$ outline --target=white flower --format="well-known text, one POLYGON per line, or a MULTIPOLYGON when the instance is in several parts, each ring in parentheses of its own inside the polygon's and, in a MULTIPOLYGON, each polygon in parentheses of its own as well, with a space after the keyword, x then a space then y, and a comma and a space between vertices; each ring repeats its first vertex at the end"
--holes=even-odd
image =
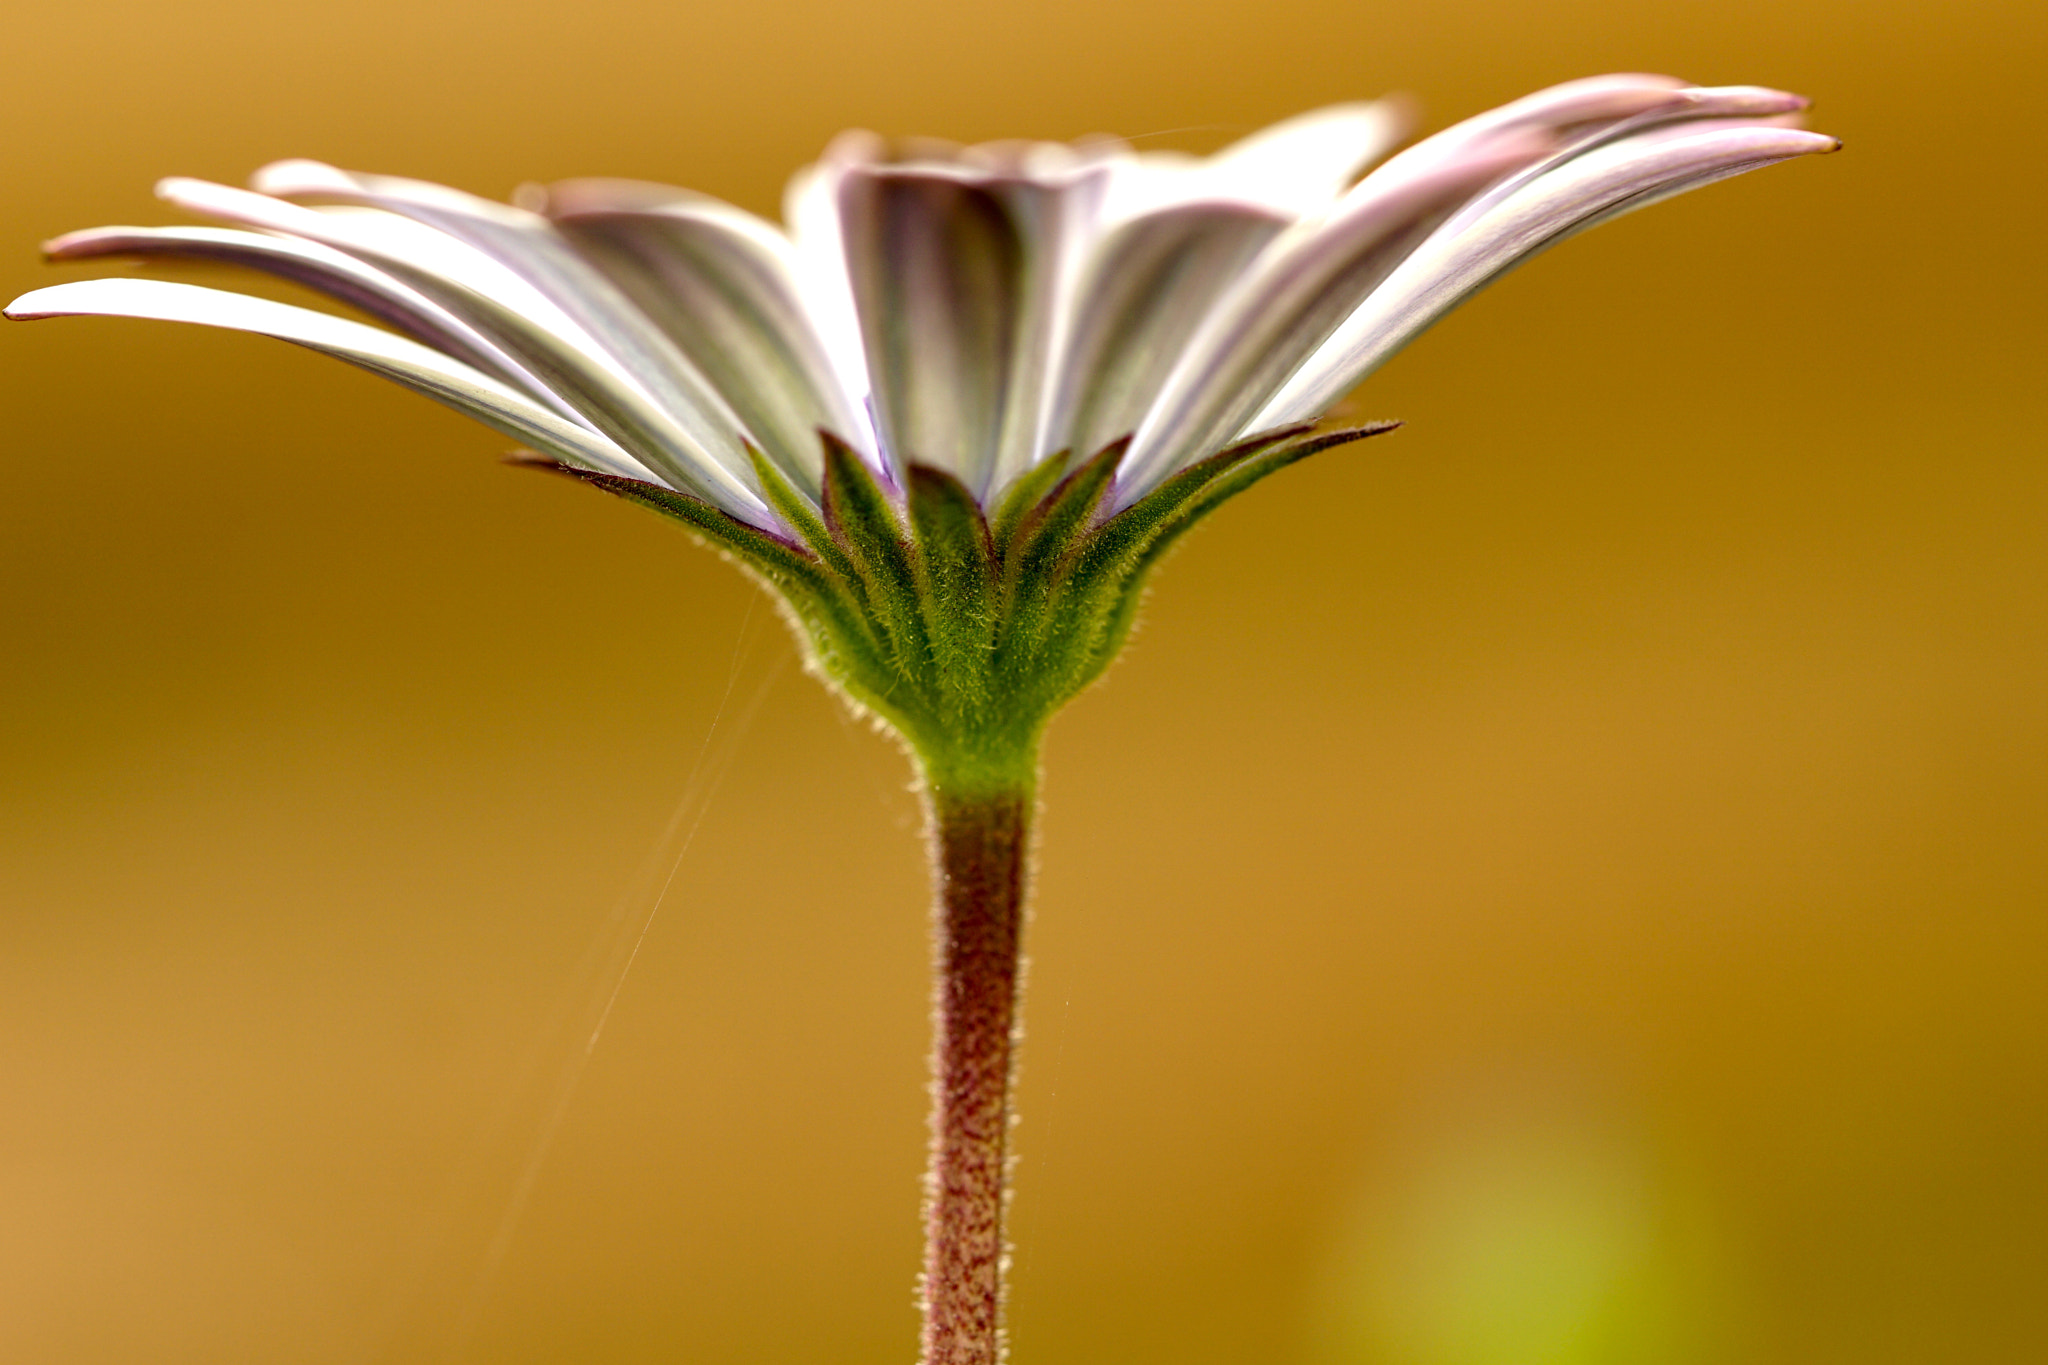
POLYGON ((1576 230, 1699 184, 1836 144, 1791 125, 1804 101, 1773 91, 1623 74, 1560 85, 1456 126, 1386 160, 1402 121, 1389 104, 1341 105, 1282 123, 1207 159, 1135 152, 1123 143, 946 145, 845 137, 790 187, 787 230, 702 195, 635 182, 572 181, 496 203, 438 186, 291 160, 260 171, 253 192, 182 179, 159 186, 168 201, 239 228, 97 228, 50 244, 57 259, 136 254, 224 259, 311 285, 387 326, 163 280, 105 279, 59 285, 17 299, 10 317, 113 313, 261 332, 343 357, 466 411, 608 490, 686 522, 775 591, 817 672, 901 736, 918 763, 930 819, 936 892, 933 1109, 923 1284, 926 1365, 998 1365, 1001 1347, 1009 1084, 1039 737, 1050 717, 1116 657, 1151 570, 1189 528, 1249 484, 1307 454, 1384 430, 1311 431, 1312 419, 1442 313, 1505 269, 1576 230))
POLYGON ((1127 508, 1183 468, 1246 435, 1312 419, 1464 296, 1534 252, 1589 225, 1708 181, 1836 144, 1792 125, 1802 99, 1757 87, 1701 88, 1661 76, 1613 75, 1559 85, 1455 126, 1386 160, 1404 120, 1390 103, 1339 105, 1281 123, 1206 158, 1136 151, 1121 142, 890 145, 868 134, 843 137, 790 185, 786 229, 704 195, 638 182, 582 180, 522 192, 513 206, 425 183, 288 160, 262 169, 251 192, 183 178, 161 182, 164 200, 237 227, 98 228, 54 240, 51 257, 168 256, 234 262, 315 287, 385 327, 228 292, 159 280, 111 278, 54 285, 18 298, 7 316, 118 315, 195 322, 271 335, 336 355, 426 393, 569 465, 665 486, 796 544, 747 448, 757 448, 804 500, 822 500, 821 428, 853 447, 885 490, 900 495, 913 462, 952 473, 984 507, 1058 451, 1084 455, 1131 436, 1102 508, 1127 508))

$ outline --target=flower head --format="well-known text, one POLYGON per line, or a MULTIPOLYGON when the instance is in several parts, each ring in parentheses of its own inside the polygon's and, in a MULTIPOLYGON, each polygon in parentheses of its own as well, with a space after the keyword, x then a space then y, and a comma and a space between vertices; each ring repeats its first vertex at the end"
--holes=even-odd
POLYGON ((786 229, 700 194, 636 182, 582 180, 523 191, 508 205, 431 184, 288 160, 258 172, 252 191, 175 178, 158 187, 170 203, 235 226, 91 229, 50 243, 55 259, 132 255, 224 260, 312 286, 384 326, 167 280, 97 279, 37 290, 11 305, 12 318, 101 313, 195 322, 271 335, 335 355, 424 392, 515 438, 553 467, 686 523, 777 593, 819 673, 907 741, 923 775, 935 872, 932 1123, 923 1279, 925 1365, 1000 1365, 1010 1084, 1037 743, 1046 719, 1115 657, 1151 569, 1184 532, 1237 492, 1289 462, 1391 425, 1324 432, 1312 419, 1442 313, 1505 269, 1572 232, 1686 188, 1835 144, 1792 125, 1803 101, 1774 91, 1620 74, 1558 86, 1460 124, 1394 155, 1402 113, 1389 103, 1337 106, 1287 121, 1203 159, 1139 152, 1116 140, 971 146, 845 136, 790 186, 786 229))
POLYGON ((1836 144, 1793 125, 1803 100, 1759 87, 1700 88, 1658 75, 1611 75, 1560 85, 1464 122, 1391 156, 1405 121, 1394 103, 1340 105, 1283 122, 1206 158, 1137 151, 1116 140, 971 146, 846 135, 791 183, 784 228, 705 195, 639 182, 588 179, 523 190, 510 205, 421 182, 287 160, 259 171, 250 190, 172 178, 158 192, 176 206, 237 226, 88 229, 50 243, 53 259, 137 255, 229 261, 312 286, 385 326, 193 285, 127 277, 60 284, 17 299, 9 317, 110 314, 195 322, 266 334, 336 355, 436 397, 602 486, 682 518, 752 566, 788 599, 826 673, 913 736, 977 706, 1041 718, 1113 654, 1146 569, 1185 525, 1264 472, 1330 442, 1303 426, 1460 299, 1534 252, 1594 223, 1703 183, 1836 144))

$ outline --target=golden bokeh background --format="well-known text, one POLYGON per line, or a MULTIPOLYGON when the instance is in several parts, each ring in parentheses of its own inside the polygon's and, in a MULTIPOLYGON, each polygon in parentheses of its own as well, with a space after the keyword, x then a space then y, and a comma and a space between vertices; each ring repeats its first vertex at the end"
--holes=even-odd
MULTIPOLYGON (((974 138, 1115 131, 1197 150, 1312 104, 1406 89, 1438 124, 1564 78, 1623 68, 1803 89, 1849 151, 1716 187, 1582 237, 1474 300, 1353 400, 1406 431, 1299 467, 1231 508, 1169 566, 1130 654, 1052 733, 1023 1085, 1014 1340, 1018 1365, 1809 1365, 2048 1359, 2048 596, 2040 11, 2024 0, 1101 3, 402 4, 109 3, 9 9, 0 289, 86 274, 39 265, 35 241, 82 225, 166 221, 147 188, 167 172, 237 181, 265 160, 300 154, 497 193, 572 173, 667 178, 772 212, 782 179, 843 125, 974 138)), ((0 1358, 22 1365, 908 1362, 924 1042, 922 859, 903 761, 800 675, 778 623, 737 574, 655 517, 495 462, 503 440, 364 374, 273 342, 158 324, 72 321, 0 329, 0 1098, 0 1358)))

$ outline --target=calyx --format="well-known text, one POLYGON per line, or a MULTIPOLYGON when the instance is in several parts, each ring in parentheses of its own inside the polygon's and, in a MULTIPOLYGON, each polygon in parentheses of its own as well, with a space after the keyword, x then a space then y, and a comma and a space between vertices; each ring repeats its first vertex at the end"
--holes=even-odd
POLYGON ((1330 430, 1304 424, 1254 435, 1193 464, 1127 507, 1111 512, 1107 502, 1128 438, 1076 463, 1063 452, 1038 464, 984 509, 963 482, 944 470, 912 463, 902 490, 887 489, 853 449, 826 433, 822 508, 804 496, 758 451, 752 456, 762 490, 793 535, 778 535, 739 520, 703 500, 660 485, 527 456, 522 462, 554 469, 681 522, 773 590, 804 642, 812 669, 901 735, 926 765, 955 785, 1007 784, 1030 758, 1046 720, 1108 667, 1129 634, 1148 575, 1180 537, 1223 503, 1274 471, 1318 452, 1390 431, 1398 422, 1330 430))

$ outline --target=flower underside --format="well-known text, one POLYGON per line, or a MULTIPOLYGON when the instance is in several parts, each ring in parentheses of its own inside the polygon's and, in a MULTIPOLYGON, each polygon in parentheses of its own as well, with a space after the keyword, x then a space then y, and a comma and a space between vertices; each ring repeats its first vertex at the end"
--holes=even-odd
POLYGON ((335 355, 429 394, 561 463, 687 493, 773 536, 804 539, 776 483, 821 516, 827 475, 815 432, 833 431, 882 484, 901 490, 914 463, 944 470, 989 508, 1061 451, 1093 452, 1130 437, 1104 501, 1120 511, 1233 441, 1314 418, 1450 307, 1516 263, 1583 228, 1710 181, 1836 144, 1794 125, 1805 100, 1759 87, 1700 88, 1666 76, 1621 74, 1568 82, 1452 126, 1390 157, 1407 117, 1396 101, 1332 106, 1274 125, 1206 158, 1135 149, 1113 139, 967 146, 849 134, 791 183, 783 226, 690 190, 622 180, 576 180, 522 190, 509 205, 429 183, 297 160, 265 166, 248 190, 177 177, 159 183, 163 199, 230 226, 92 228, 49 243, 54 260, 129 257, 232 263, 310 286, 383 326, 176 281, 123 278, 76 281, 32 292, 7 309, 17 319, 95 313, 187 321, 271 335, 335 355))
POLYGON ((8 316, 117 315, 192 322, 268 335, 337 356, 449 404, 592 482, 688 522, 772 584, 796 616, 819 670, 917 745, 987 752, 1027 744, 1050 711, 1101 670, 1125 634, 1145 572, 1185 528, 1256 477, 1334 440, 1303 428, 1433 321, 1500 273, 1577 231, 1696 186, 1836 144, 1795 126, 1804 99, 1762 87, 1696 87, 1670 77, 1623 73, 1560 84, 1443 130, 1391 156, 1406 117, 1397 103, 1338 105, 1277 124, 1206 158, 1136 150, 1116 140, 964 146, 847 135, 792 182, 783 226, 689 190, 611 179, 528 187, 509 205, 423 182, 289 160, 262 169, 250 191, 176 177, 157 186, 162 198, 231 227, 95 228, 50 242, 50 257, 200 260, 249 267, 320 291, 382 325, 165 279, 108 278, 59 284, 16 299, 8 316))
POLYGON ((955 473, 912 463, 901 496, 892 496, 848 444, 822 433, 823 510, 814 509, 763 455, 754 456, 763 488, 795 534, 773 534, 662 485, 545 460, 537 462, 682 522, 760 578, 782 601, 808 648, 814 670, 900 733, 956 789, 1012 782, 1032 753, 1043 722, 1109 665, 1129 630, 1149 572, 1184 533, 1225 501, 1280 468, 1324 450, 1381 434, 1398 424, 1386 422, 1333 431, 1302 424, 1249 438, 1187 468, 1133 504, 1113 511, 1106 501, 1130 441, 1122 440, 1075 464, 1064 453, 1037 465, 987 513, 955 473))

